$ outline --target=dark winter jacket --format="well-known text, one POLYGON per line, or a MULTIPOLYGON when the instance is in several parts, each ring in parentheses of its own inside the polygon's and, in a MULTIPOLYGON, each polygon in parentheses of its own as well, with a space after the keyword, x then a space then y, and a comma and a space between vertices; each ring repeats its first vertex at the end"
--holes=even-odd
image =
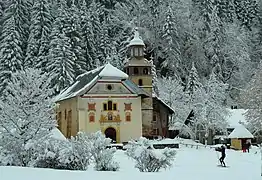
POLYGON ((226 147, 222 146, 218 148, 216 148, 216 152, 217 151, 221 152, 222 157, 225 157, 226 156, 225 152, 225 148, 226 147))

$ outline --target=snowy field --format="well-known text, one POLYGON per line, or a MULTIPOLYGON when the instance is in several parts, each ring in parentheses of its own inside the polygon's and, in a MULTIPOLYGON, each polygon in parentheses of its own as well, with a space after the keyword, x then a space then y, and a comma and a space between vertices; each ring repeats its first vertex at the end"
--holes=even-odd
POLYGON ((75 180, 91 179, 96 180, 105 179, 124 180, 144 179, 157 180, 161 179, 168 180, 173 180, 177 179, 184 180, 222 180, 220 179, 229 180, 262 180, 260 173, 260 153, 255 154, 256 149, 252 149, 250 154, 229 150, 226 151, 227 155, 225 162, 229 167, 227 168, 217 167, 218 162, 217 157, 218 154, 213 149, 205 148, 196 149, 192 148, 183 147, 177 150, 177 157, 172 168, 156 173, 144 173, 138 172, 138 170, 134 168, 134 163, 120 149, 116 154, 116 159, 120 164, 120 170, 117 172, 96 172, 90 167, 88 171, 83 172, 79 171, 68 171, 45 169, 9 167, 0 167, 0 180, 43 180, 52 179, 75 180))

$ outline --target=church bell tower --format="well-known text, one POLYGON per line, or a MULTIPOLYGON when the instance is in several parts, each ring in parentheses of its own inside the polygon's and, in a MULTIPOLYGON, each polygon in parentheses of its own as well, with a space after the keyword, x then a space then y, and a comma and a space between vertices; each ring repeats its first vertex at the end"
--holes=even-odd
POLYGON ((152 73, 152 66, 150 62, 146 59, 144 57, 144 53, 145 45, 142 39, 140 38, 138 30, 136 28, 134 35, 134 37, 130 42, 128 46, 128 56, 129 56, 128 60, 125 64, 124 68, 125 72, 129 75, 129 79, 133 81, 137 86, 141 88, 148 93, 149 97, 148 98, 144 98, 143 97, 141 107, 142 105, 142 125, 143 133, 142 133, 144 137, 151 137, 152 127, 153 113, 153 109, 152 88, 153 90, 152 81, 153 78, 152 73))
POLYGON ((128 74, 130 79, 141 88, 143 88, 151 97, 152 95, 152 70, 152 66, 150 62, 146 59, 144 57, 144 51, 145 45, 143 41, 139 36, 139 33, 137 29, 135 31, 134 37, 130 42, 128 46, 129 59, 124 68, 126 73, 128 74))

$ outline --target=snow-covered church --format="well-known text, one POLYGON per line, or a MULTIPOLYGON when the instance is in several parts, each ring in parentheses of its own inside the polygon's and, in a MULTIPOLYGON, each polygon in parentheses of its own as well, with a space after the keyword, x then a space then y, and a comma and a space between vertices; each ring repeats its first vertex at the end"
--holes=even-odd
POLYGON ((68 138, 75 135, 80 131, 90 133, 95 132, 100 130, 108 137, 118 143, 123 142, 127 142, 132 139, 136 139, 140 137, 155 138, 159 136, 164 137, 168 137, 168 120, 175 111, 153 93, 152 78, 152 65, 148 60, 144 58, 144 42, 139 36, 138 30, 136 31, 134 37, 129 44, 129 58, 124 67, 124 72, 109 64, 102 66, 78 76, 75 83, 68 87, 59 94, 56 100, 57 106, 57 119, 58 127, 63 134, 68 138))

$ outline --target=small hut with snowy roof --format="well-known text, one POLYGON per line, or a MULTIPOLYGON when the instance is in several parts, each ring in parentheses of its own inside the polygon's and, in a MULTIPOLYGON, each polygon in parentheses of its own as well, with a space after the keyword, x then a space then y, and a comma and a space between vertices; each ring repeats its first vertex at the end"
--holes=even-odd
POLYGON ((239 125, 235 127, 235 128, 230 134, 228 137, 230 140, 231 138, 231 145, 233 149, 235 149, 239 150, 243 149, 246 144, 249 140, 250 143, 252 138, 253 139, 254 137, 243 125, 239 124, 239 125))
POLYGON ((132 139, 136 139, 142 136, 152 138, 160 136, 168 137, 168 124, 169 116, 175 111, 165 103, 158 96, 153 96, 152 89, 152 66, 150 62, 144 58, 144 42, 139 36, 137 29, 134 37, 129 44, 129 58, 124 67, 124 72, 109 64, 102 66, 78 76, 75 82, 64 90, 56 97, 57 109, 57 116, 58 128, 67 138, 75 135, 80 131, 90 133, 98 131, 102 131, 106 136, 117 142, 127 142, 132 139))

